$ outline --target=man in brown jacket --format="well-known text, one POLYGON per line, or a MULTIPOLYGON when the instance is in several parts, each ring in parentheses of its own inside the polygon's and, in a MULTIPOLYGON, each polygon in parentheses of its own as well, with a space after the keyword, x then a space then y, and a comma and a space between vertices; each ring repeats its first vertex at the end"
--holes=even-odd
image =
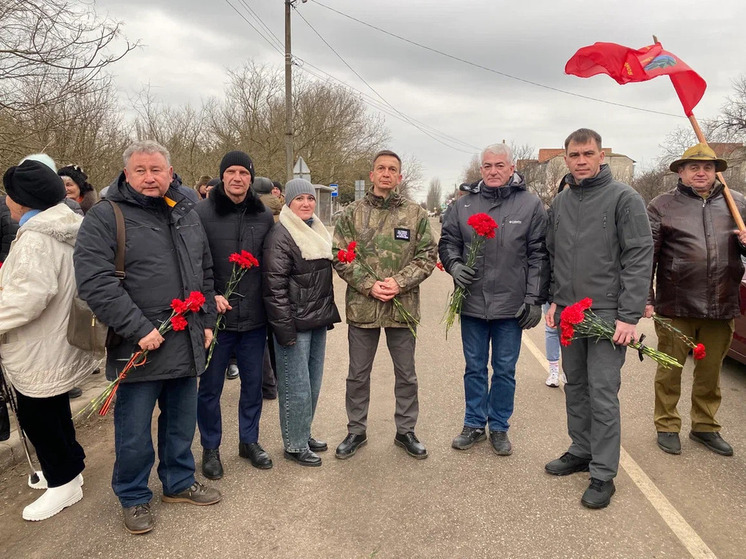
MULTIPOLYGON (((723 194, 723 187, 715 175, 728 167, 726 161, 718 158, 707 144, 698 144, 686 150, 682 157, 670 164, 670 170, 679 174, 678 187, 651 200, 648 210, 654 242, 654 264, 655 290, 652 285, 644 316, 652 317, 654 312, 693 340, 706 346, 706 358, 695 360, 692 391, 691 426, 689 438, 724 456, 731 456, 734 450, 719 434, 721 427, 715 418, 721 399, 719 380, 721 365, 730 345, 734 328, 734 318, 739 315, 739 286, 744 270, 741 258, 746 252, 746 231, 737 231, 723 194)), ((679 434, 682 422, 676 407, 680 397, 682 368, 666 369, 659 365, 656 372, 654 420, 657 432, 657 444, 665 453, 681 454, 679 434)), ((656 322, 658 349, 674 357, 684 364, 690 347, 656 322)), ((733 196, 742 216, 746 214, 746 198, 734 191, 733 196)))

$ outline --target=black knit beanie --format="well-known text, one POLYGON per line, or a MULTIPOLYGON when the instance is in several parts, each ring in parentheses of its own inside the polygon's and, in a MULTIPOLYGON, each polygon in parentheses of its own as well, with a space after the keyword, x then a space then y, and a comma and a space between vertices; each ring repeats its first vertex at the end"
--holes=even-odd
POLYGON ((89 191, 94 190, 93 186, 87 182, 88 176, 79 165, 69 165, 59 169, 57 174, 61 177, 66 176, 73 180, 76 183, 80 190, 81 195, 89 191))
POLYGON ((219 174, 221 181, 223 178, 223 174, 227 168, 236 165, 246 168, 250 173, 252 182, 254 181, 255 173, 253 163, 249 155, 241 151, 230 151, 222 159, 220 165, 219 174))
POLYGON ((46 165, 34 160, 26 160, 20 165, 10 167, 3 176, 3 183, 7 194, 15 203, 34 209, 45 210, 56 205, 65 198, 66 193, 62 179, 51 169, 46 165))

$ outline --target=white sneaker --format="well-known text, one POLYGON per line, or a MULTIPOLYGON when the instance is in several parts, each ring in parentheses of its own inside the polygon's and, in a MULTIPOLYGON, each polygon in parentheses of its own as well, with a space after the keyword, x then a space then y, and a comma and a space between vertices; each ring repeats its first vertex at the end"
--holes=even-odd
POLYGON ((564 372, 562 372, 560 376, 561 381, 563 384, 567 384, 567 378, 564 372))
MULTIPOLYGON (((38 481, 34 483, 29 474, 28 481, 28 486, 33 489, 40 490, 44 490, 48 489, 48 484, 46 480, 42 471, 36 471, 38 481)), ((84 481, 82 474, 78 474, 77 479, 79 480, 81 487, 84 485, 84 481)))
POLYGON ((65 508, 74 504, 81 500, 83 495, 81 486, 80 479, 77 477, 66 484, 61 486, 47 489, 44 494, 35 501, 24 508, 22 515, 25 520, 32 521, 40 521, 54 516, 65 508))
POLYGON ((550 373, 545 382, 546 385, 550 387, 559 387, 559 379, 558 372, 550 369, 550 373))

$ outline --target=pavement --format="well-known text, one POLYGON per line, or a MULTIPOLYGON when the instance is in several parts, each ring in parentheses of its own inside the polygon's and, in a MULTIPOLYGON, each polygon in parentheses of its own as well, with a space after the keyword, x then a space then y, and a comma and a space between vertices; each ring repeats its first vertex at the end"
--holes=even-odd
MULTIPOLYGON (((323 384, 313 429, 314 436, 330 443, 321 468, 304 468, 283 458, 277 400, 264 402, 259 439, 275 461, 272 470, 258 471, 238 455, 237 419, 238 381, 227 381, 222 399, 224 434, 221 450, 226 474, 222 480, 207 483, 223 492, 223 501, 210 507, 160 503, 161 488, 154 469, 150 482, 157 527, 145 536, 132 536, 123 529, 121 508, 110 487, 113 458, 113 416, 96 417, 78 424, 77 435, 87 454, 83 500, 52 518, 35 524, 21 520, 21 509, 40 494, 26 487, 27 469, 22 461, 0 470, 0 557, 71 558, 138 556, 153 558, 189 557, 328 558, 598 558, 741 558, 746 556, 746 432, 739 427, 746 423, 746 367, 726 359, 721 378, 723 403, 718 414, 725 438, 736 448, 734 457, 720 457, 687 438, 692 363, 686 364, 680 410, 683 421, 681 456, 668 455, 657 449, 652 421, 654 364, 629 351, 622 377, 622 461, 611 506, 597 512, 582 507, 579 500, 588 483, 588 473, 557 477, 545 474, 543 465, 568 449, 563 390, 543 385, 547 374, 541 326, 526 332, 517 369, 517 391, 510 432, 514 455, 498 457, 486 441, 464 452, 451 449, 450 442, 461 430, 463 419, 463 359, 458 324, 446 338, 441 319, 452 283, 446 273, 437 270, 422 286, 423 318, 416 347, 421 409, 416 433, 430 451, 427 460, 413 460, 394 444, 393 368, 382 336, 373 370, 367 444, 348 460, 335 460, 333 450, 346 434, 344 397, 347 362, 346 326, 342 324, 329 332, 323 384)), ((100 376, 89 379, 85 397, 72 402, 75 409, 103 388, 100 376)), ((651 344, 656 343, 652 324, 644 320, 640 327, 651 344)), ((344 284, 335 279, 337 300, 343 312, 344 284)), ((202 453, 196 436, 193 448, 198 463, 202 453)))

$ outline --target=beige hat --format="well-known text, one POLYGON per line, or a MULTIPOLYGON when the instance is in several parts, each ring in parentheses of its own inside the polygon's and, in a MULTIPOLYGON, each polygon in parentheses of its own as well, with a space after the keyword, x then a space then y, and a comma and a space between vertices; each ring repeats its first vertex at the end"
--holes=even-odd
POLYGON ((705 143, 700 143, 687 149, 684 153, 681 158, 671 163, 669 168, 673 173, 678 173, 681 165, 691 161, 711 161, 715 162, 716 171, 721 172, 727 170, 727 162, 723 159, 718 158, 713 150, 705 143))

